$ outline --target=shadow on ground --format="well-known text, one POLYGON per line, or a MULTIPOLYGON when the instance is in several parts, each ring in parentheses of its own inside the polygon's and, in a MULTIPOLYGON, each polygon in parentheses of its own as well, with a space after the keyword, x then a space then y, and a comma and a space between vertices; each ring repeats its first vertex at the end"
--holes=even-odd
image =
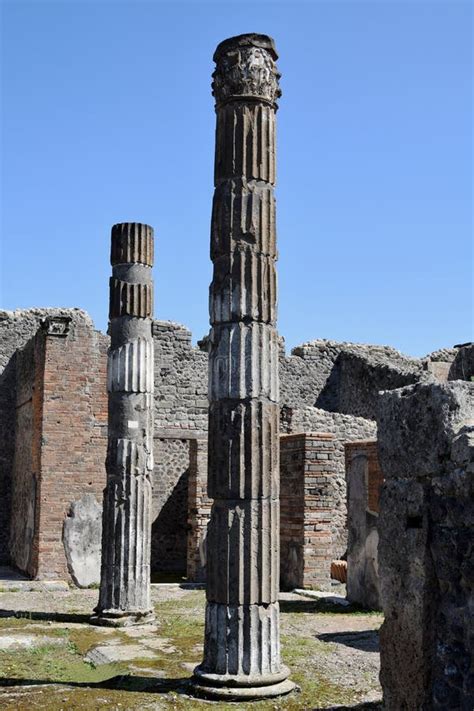
POLYGON ((51 685, 63 686, 75 688, 102 689, 131 692, 148 692, 167 693, 174 691, 183 693, 188 689, 190 681, 189 676, 180 678, 160 678, 149 676, 119 675, 103 681, 97 682, 83 682, 48 679, 36 679, 14 678, 10 677, 0 678, 0 687, 42 686, 51 685))
POLYGON ((279 605, 281 613, 310 613, 347 614, 353 612, 363 612, 367 613, 367 610, 353 604, 347 605, 339 604, 324 598, 318 599, 284 600, 280 601, 279 605))
POLYGON ((328 633, 324 633, 317 635, 317 639, 325 642, 341 644, 367 652, 379 653, 379 636, 377 630, 365 630, 361 631, 342 632, 328 633))
POLYGON ((324 707, 325 708, 317 707, 313 708, 307 711, 382 711, 383 706, 381 702, 370 702, 366 703, 357 704, 352 706, 348 706, 324 707))
POLYGON ((0 618, 10 618, 47 621, 73 623, 89 623, 92 613, 92 609, 90 614, 80 613, 41 612, 41 611, 18 610, 6 609, 0 609, 0 618))

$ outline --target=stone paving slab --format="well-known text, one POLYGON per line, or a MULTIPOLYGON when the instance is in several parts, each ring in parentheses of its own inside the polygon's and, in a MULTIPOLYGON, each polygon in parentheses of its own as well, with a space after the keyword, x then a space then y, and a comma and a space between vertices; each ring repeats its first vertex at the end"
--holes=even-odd
POLYGON ((85 656, 85 660, 97 666, 118 662, 141 659, 156 659, 156 654, 152 651, 139 644, 132 645, 122 644, 110 644, 93 647, 85 656))
POLYGON ((63 638, 32 634, 14 633, 8 632, 0 632, 0 651, 11 651, 25 649, 32 649, 42 647, 48 645, 61 646, 65 644, 67 640, 63 638))

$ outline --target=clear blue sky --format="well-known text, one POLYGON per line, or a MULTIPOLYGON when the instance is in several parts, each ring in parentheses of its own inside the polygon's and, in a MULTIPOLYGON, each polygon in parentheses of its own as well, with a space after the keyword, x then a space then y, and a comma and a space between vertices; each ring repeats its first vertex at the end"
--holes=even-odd
POLYGON ((119 221, 143 221, 155 227, 155 317, 184 322, 198 339, 208 330, 209 240, 215 118, 210 88, 213 50, 221 39, 248 31, 273 35, 279 52, 283 94, 278 115, 278 151, 279 329, 289 346, 317 338, 389 344, 416 356, 472 338, 472 3, 453 0, 416 1, 238 2, 83 1, 33 2, 3 0, 3 16, 3 202, 1 307, 78 306, 88 310, 99 328, 106 329, 108 293, 110 226, 119 221))

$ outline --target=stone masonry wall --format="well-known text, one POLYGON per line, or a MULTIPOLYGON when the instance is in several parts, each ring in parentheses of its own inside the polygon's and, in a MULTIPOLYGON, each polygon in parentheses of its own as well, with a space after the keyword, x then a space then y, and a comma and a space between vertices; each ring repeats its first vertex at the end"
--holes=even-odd
POLYGON ((383 481, 383 475, 379 464, 376 439, 346 443, 345 448, 347 486, 347 518, 348 540, 347 567, 347 599, 369 609, 380 609, 380 595, 378 569, 378 521, 380 489, 383 481))
POLYGON ((282 353, 280 359, 281 393, 281 404, 289 408, 316 407, 321 409, 374 419, 379 389, 387 389, 414 382, 425 376, 422 362, 418 359, 405 356, 396 350, 387 346, 373 346, 322 340, 316 340, 294 348, 288 358, 282 353))
POLYGON ((173 429, 172 435, 177 436, 176 429, 207 431, 208 404, 207 394, 208 376, 208 353, 191 345, 191 332, 183 326, 167 321, 155 321, 153 325, 155 362, 155 434, 159 436, 169 428, 173 429))
POLYGON ((204 582, 206 575, 206 548, 207 526, 210 518, 212 501, 207 494, 207 440, 190 440, 190 458, 188 488, 188 525, 187 548, 187 577, 189 581, 198 582, 204 582))
POLYGON ((345 457, 344 444, 348 442, 372 438, 376 436, 376 425, 374 421, 337 413, 332 413, 313 407, 307 407, 292 411, 292 417, 282 422, 282 430, 286 429, 287 433, 310 432, 327 432, 334 435, 334 465, 335 469, 334 482, 334 507, 331 519, 331 526, 333 547, 332 558, 337 559, 345 557, 347 546, 347 511, 345 465, 345 457))
POLYGON ((385 620, 380 633, 381 665, 380 676, 384 694, 384 708, 388 711, 416 711, 421 710, 474 709, 474 680, 472 662, 472 642, 474 635, 472 608, 472 590, 474 576, 474 383, 455 381, 444 384, 427 384, 412 386, 386 393, 382 397, 378 422, 380 463, 386 479, 382 488, 380 515, 379 572, 385 620))
POLYGON ((151 570, 155 572, 162 571, 186 573, 187 539, 189 452, 190 440, 186 438, 154 437, 154 456, 152 516, 151 570))
MULTIPOLYGON (((457 349, 446 349, 421 360, 407 358, 393 349, 327 341, 314 341, 295 348, 290 356, 285 356, 283 339, 280 339, 280 371, 283 432, 322 431, 336 435, 336 505, 333 520, 334 558, 343 556, 346 548, 345 515, 344 442, 375 436, 374 410, 378 396, 377 388, 385 388, 415 378, 422 380, 430 376, 428 365, 435 362, 446 372, 446 365, 455 359, 457 349), (351 363, 356 363, 357 378, 362 372, 369 391, 362 405, 355 376, 350 374, 351 363), (342 407, 346 414, 328 411, 342 407), (364 418, 353 416, 363 408, 364 418)), ((153 326, 155 346, 155 434, 157 441, 206 437, 208 403, 207 398, 208 360, 205 338, 201 348, 191 346, 191 332, 183 326, 167 321, 155 321, 153 326)), ((26 311, 0 312, 0 436, 3 444, 0 453, 0 562, 9 562, 8 538, 10 514, 11 473, 15 451, 16 353, 37 331, 41 322, 49 315, 55 316, 81 314, 78 309, 32 309, 26 311)), ((188 446, 165 444, 168 451, 163 453, 164 464, 157 463, 155 505, 156 516, 165 507, 168 494, 174 491, 178 499, 180 479, 182 492, 181 501, 186 495, 183 476, 189 465, 188 446)), ((173 535, 154 546, 153 560, 157 560, 161 543, 166 558, 173 545, 173 535)), ((102 354, 105 369, 105 353, 108 337, 104 335, 95 335, 96 345, 102 354)), ((71 368, 82 366, 73 362, 74 350, 68 356, 71 368)), ((27 419, 27 408, 22 415, 27 419)), ((86 399, 93 396, 87 391, 86 399)))
POLYGON ((333 547, 332 540, 332 516, 334 507, 335 481, 334 452, 335 444, 333 435, 322 432, 281 436, 280 443, 281 500, 280 525, 280 584, 282 589, 307 588, 330 589, 331 583, 330 573, 333 547))

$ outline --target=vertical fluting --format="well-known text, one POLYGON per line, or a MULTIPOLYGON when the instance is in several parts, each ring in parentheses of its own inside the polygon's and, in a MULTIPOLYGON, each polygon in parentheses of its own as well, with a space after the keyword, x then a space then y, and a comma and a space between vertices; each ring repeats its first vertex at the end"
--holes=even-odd
POLYGON ((136 223, 125 223, 113 225, 111 240, 111 263, 109 327, 111 341, 108 357, 108 446, 106 463, 107 481, 104 494, 101 578, 99 601, 92 622, 113 625, 137 624, 151 619, 150 584, 151 504, 152 493, 151 478, 153 467, 153 388, 154 384, 152 322, 153 285, 152 280, 153 250, 153 229, 147 225, 136 223))
POLYGON ((208 493, 214 500, 207 538, 207 599, 204 659, 195 672, 195 689, 208 695, 247 698, 285 693, 294 688, 280 659, 278 590, 279 578, 279 545, 278 348, 276 328, 276 248, 274 184, 275 180, 275 114, 279 92, 275 45, 268 36, 252 34, 227 39, 216 48, 213 89, 217 113, 214 196, 211 229, 211 256, 213 263, 213 280, 210 288, 209 429, 209 460, 208 493))

